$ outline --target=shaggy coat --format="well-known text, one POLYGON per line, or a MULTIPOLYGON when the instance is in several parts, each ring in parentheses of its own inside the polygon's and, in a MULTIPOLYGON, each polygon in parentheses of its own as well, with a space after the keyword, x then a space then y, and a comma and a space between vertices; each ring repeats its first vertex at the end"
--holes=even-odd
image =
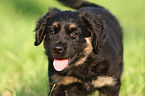
POLYGON ((48 70, 49 70, 50 93, 49 96, 86 96, 97 90, 99 91, 100 96, 118 96, 121 83, 121 75, 123 67, 123 54, 122 35, 122 31, 119 24, 117 20, 108 10, 101 6, 84 1, 80 0, 57 0, 64 4, 73 8, 78 9, 77 11, 69 11, 71 10, 62 11, 56 8, 51 8, 48 13, 47 13, 38 20, 37 25, 35 30, 36 32, 36 36, 35 45, 38 46, 44 40, 44 47, 46 51, 46 55, 48 56, 49 66, 48 70))

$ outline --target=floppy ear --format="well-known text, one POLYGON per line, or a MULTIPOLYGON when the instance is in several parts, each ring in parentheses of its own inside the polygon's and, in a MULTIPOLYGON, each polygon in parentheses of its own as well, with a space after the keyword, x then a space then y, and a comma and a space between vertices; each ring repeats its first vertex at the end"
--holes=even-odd
POLYGON ((105 28, 106 28, 105 23, 101 18, 101 15, 97 15, 97 16, 89 11, 90 10, 82 10, 84 11, 80 12, 80 17, 82 21, 84 24, 85 28, 87 28, 87 31, 91 33, 91 37, 92 41, 93 51, 96 53, 98 53, 102 48, 106 39, 105 28))
POLYGON ((46 33, 45 30, 46 30, 46 26, 50 19, 59 12, 60 12, 60 10, 56 8, 52 8, 54 9, 50 9, 48 13, 47 13, 38 20, 37 23, 35 30, 36 34, 35 32, 35 40, 34 45, 37 46, 41 43, 46 33))

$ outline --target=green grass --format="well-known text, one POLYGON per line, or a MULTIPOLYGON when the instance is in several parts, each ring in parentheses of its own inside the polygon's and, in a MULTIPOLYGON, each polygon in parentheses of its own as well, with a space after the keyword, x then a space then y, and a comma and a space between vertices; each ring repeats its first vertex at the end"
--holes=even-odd
MULTIPOLYGON (((47 58, 44 54, 44 50, 42 44, 38 47, 33 46, 34 38, 34 33, 33 31, 35 27, 36 21, 38 18, 47 12, 48 7, 54 7, 56 6, 64 10, 69 8, 63 6, 53 0, 1 0, 0 7, 0 96, 47 96, 48 90, 49 90, 48 86, 47 67, 47 58)), ((137 1, 138 0, 89 0, 102 5, 109 9, 118 19, 120 22, 124 32, 124 69, 122 77, 122 85, 120 93, 120 96, 145 96, 145 6, 144 8, 145 1, 141 0, 137 1)))

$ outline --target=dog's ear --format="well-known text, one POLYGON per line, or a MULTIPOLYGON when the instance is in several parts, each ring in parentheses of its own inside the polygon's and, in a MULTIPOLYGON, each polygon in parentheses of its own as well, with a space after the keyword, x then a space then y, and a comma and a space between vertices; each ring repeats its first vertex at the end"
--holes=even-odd
POLYGON ((45 33, 47 23, 48 23, 50 19, 58 13, 60 12, 60 10, 56 8, 49 9, 49 12, 47 13, 38 20, 37 23, 35 30, 36 34, 35 32, 35 40, 34 45, 37 46, 40 44, 41 44, 42 41, 45 36, 46 32, 45 33))
POLYGON ((85 26, 86 29, 87 27, 87 31, 90 32, 92 41, 93 51, 93 52, 97 53, 102 49, 102 45, 103 46, 106 39, 105 28, 106 30, 105 21, 101 19, 101 15, 97 15, 97 16, 92 13, 91 12, 87 10, 84 10, 80 12, 80 17, 82 21, 84 26, 85 26))

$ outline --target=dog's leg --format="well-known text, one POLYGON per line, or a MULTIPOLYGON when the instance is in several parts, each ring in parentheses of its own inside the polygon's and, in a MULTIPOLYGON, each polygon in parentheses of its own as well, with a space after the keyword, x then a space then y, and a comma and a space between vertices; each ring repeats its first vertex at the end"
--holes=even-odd
POLYGON ((90 92, 90 88, 88 88, 89 86, 84 83, 81 83, 77 82, 69 85, 61 85, 63 84, 59 85, 56 85, 56 86, 53 91, 51 96, 87 96, 90 92))
POLYGON ((117 84, 113 86, 109 86, 103 87, 98 89, 100 94, 100 96, 119 96, 119 92, 120 86, 121 85, 119 81, 117 84))

